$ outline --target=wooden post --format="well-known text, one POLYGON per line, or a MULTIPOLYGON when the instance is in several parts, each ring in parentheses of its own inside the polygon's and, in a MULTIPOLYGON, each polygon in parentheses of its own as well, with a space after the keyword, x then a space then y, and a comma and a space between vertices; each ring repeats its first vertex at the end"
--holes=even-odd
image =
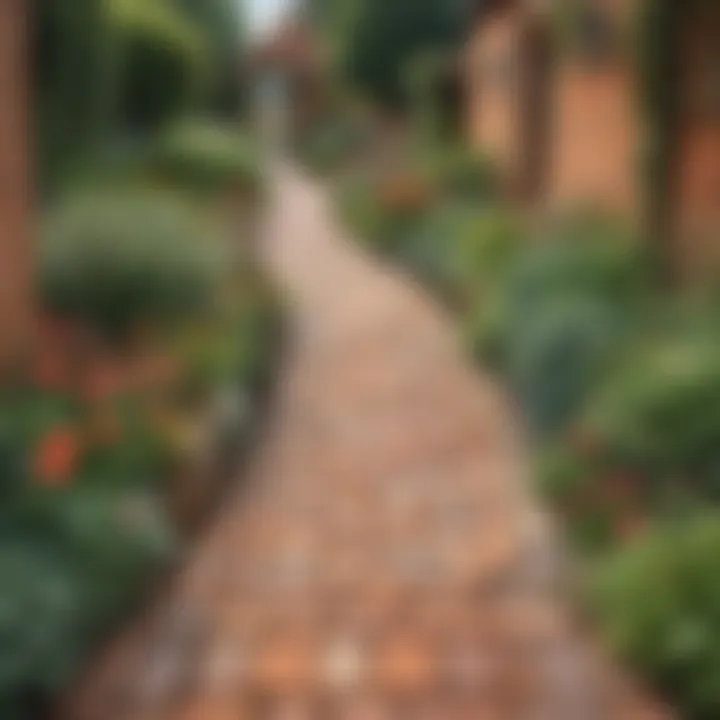
POLYGON ((21 359, 28 349, 34 328, 33 257, 31 238, 31 200, 28 150, 29 128, 28 104, 29 94, 28 21, 28 0, 0 0, 0 368, 4 369, 21 359))
POLYGON ((518 144, 520 149, 519 191, 523 199, 532 203, 542 201, 547 186, 552 152, 552 143, 553 63, 551 43, 545 19, 532 13, 523 18, 518 42, 520 59, 518 101, 520 115, 518 144))

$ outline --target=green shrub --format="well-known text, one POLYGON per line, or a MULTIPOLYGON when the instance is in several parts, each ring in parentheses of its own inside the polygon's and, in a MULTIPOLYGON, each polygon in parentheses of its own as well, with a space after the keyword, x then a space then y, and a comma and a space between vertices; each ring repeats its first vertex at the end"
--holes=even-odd
POLYGON ((467 215, 464 221, 456 227, 448 245, 453 259, 453 274, 466 299, 470 301, 479 296, 483 296, 491 285, 506 283, 524 247, 524 236, 522 227, 513 211, 502 206, 495 205, 475 210, 467 215))
POLYGON ((575 550, 587 556, 604 552, 620 543, 624 543, 628 526, 643 518, 646 507, 639 508, 633 478, 619 474, 615 475, 601 464, 591 466, 569 441, 544 447, 536 459, 536 474, 542 497, 550 502, 563 524, 563 529, 575 550))
POLYGON ((342 219, 350 231, 355 234, 357 240, 372 244, 378 243, 378 239, 383 233, 383 220, 380 207, 375 193, 374 180, 368 173, 357 173, 347 178, 340 185, 337 198, 338 206, 342 219))
POLYGON ((517 317, 513 321, 516 328, 508 340, 507 371, 531 429, 537 438, 551 437, 564 429, 580 412, 589 393, 603 379, 618 349, 622 347, 632 329, 627 314, 627 308, 610 298, 587 294, 544 301, 542 306, 528 312, 525 318, 517 317))
POLYGON ((659 337, 651 335, 634 344, 623 353, 586 397, 586 407, 545 450, 539 470, 540 488, 564 517, 571 535, 584 548, 608 546, 623 535, 622 524, 633 517, 677 517, 694 511, 700 505, 720 499, 720 415, 720 345, 716 334, 694 329, 689 332, 666 331, 659 337))
POLYGON ((485 367, 500 373, 505 372, 509 361, 508 352, 510 324, 508 294, 500 282, 486 287, 465 312, 463 319, 463 335, 467 346, 476 360, 485 367))
POLYGON ((191 22, 181 10, 166 2, 146 2, 142 0, 106 0, 107 11, 111 14, 112 25, 106 43, 115 42, 116 47, 105 51, 117 53, 117 57, 99 58, 103 62, 114 64, 117 77, 109 70, 105 81, 118 86, 105 88, 106 93, 117 92, 119 97, 109 96, 109 102, 115 101, 125 117, 121 118, 132 129, 155 131, 170 119, 183 112, 187 112, 200 101, 203 85, 207 83, 207 63, 208 41, 198 27, 191 22))
POLYGON ((593 399, 593 404, 583 422, 614 461, 650 474, 658 479, 678 483, 687 488, 714 498, 720 497, 720 345, 717 337, 701 333, 695 337, 671 336, 642 343, 610 377, 593 399))
MULTIPOLYGON (((53 428, 77 423, 81 416, 78 405, 59 395, 16 388, 4 394, 0 422, 0 662, 0 713, 1 717, 34 718, 43 699, 66 684, 80 666, 105 626, 137 599, 151 572, 169 559, 174 539, 166 516, 145 474, 144 487, 134 473, 143 469, 137 464, 126 468, 125 483, 117 482, 112 461, 89 460, 77 474, 53 486, 44 485, 35 476, 34 465, 38 443, 53 428)), ((125 436, 114 450, 122 456, 135 439, 125 436)))
POLYGON ((499 190, 499 182, 495 171, 488 158, 463 148, 445 146, 433 151, 425 161, 424 168, 430 179, 446 196, 460 200, 479 202, 486 202, 497 198, 499 190))
POLYGON ((414 232, 409 235, 400 250, 401 259, 418 277, 427 282, 453 304, 458 304, 461 295, 457 275, 456 249, 455 244, 463 229, 471 222, 477 211, 465 205, 455 205, 441 204, 426 214, 414 232))
POLYGON ((550 240, 537 239, 520 252, 512 243, 505 243, 509 255, 499 257, 508 270, 494 275, 498 280, 485 282, 485 297, 478 300, 480 308, 472 313, 473 343, 477 354, 501 361, 534 433, 540 437, 552 436, 562 430, 581 408, 589 392, 602 377, 617 351, 634 328, 649 292, 642 255, 638 247, 626 233, 601 219, 581 218, 556 226, 550 240), (488 309, 484 320, 483 302, 488 309))
POLYGON ((121 612, 134 603, 143 590, 152 573, 169 560, 174 547, 174 536, 166 513, 157 497, 146 489, 127 487, 110 487, 98 477, 52 497, 38 513, 47 524, 54 528, 76 572, 82 579, 83 600, 86 610, 86 622, 92 632, 96 633, 121 612))
POLYGON ((77 666, 80 649, 85 639, 81 583, 64 556, 52 543, 26 538, 0 536, 0 640, 0 712, 3 717, 30 718, 38 697, 56 689, 69 680, 77 666))
POLYGON ((378 177, 371 174, 359 174, 350 178, 343 183, 340 193, 340 208, 343 218, 348 226, 358 237, 374 249, 386 255, 398 258, 411 240, 430 210, 429 198, 424 197, 424 184, 419 179, 417 196, 415 187, 410 187, 414 180, 408 182, 408 190, 406 199, 403 184, 406 178, 394 177, 378 177), (396 191, 395 184, 397 184, 397 203, 395 198, 396 191))
POLYGON ((197 224, 174 204, 151 196, 139 195, 94 194, 72 199, 63 204, 50 215, 44 229, 41 276, 42 290, 45 306, 53 313, 82 319, 105 331, 123 332, 137 322, 161 321, 189 315, 202 309, 209 301, 218 272, 217 248, 197 237, 197 224))
POLYGON ((720 716, 720 591, 720 576, 717 571, 720 560, 720 516, 709 514, 676 526, 657 529, 644 540, 616 555, 602 568, 594 588, 593 599, 601 625, 612 644, 620 653, 654 681, 658 687, 678 708, 682 717, 692 720, 709 720, 720 716))
POLYGON ((6 718, 6 708, 24 709, 28 698, 40 699, 64 686, 74 675, 107 625, 137 600, 152 572, 169 559, 172 541, 166 517, 156 500, 147 494, 90 485, 48 494, 37 491, 30 497, 4 508, 0 516, 0 639, 0 713, 6 718))
POLYGON ((261 164, 259 154, 249 138, 233 128, 206 121, 183 121, 167 129, 158 141, 155 163, 162 177, 182 187, 205 193, 235 191, 246 194, 255 194, 261 187, 261 164))
POLYGON ((498 206, 477 207, 463 202, 439 203, 422 217, 399 249, 400 259, 421 278, 428 282, 454 307, 469 316, 468 326, 477 329, 483 321, 480 317, 492 314, 491 304, 496 293, 494 288, 503 285, 521 246, 522 235, 520 224, 508 209, 498 206))
POLYGON ((274 366, 273 362, 280 336, 280 309, 275 297, 268 288, 256 282, 243 282, 242 296, 233 300, 232 306, 209 322, 203 322, 201 328, 192 328, 180 338, 179 352, 186 360, 189 367, 187 382, 189 394, 204 397, 219 387, 225 387, 229 384, 240 385, 243 390, 252 394, 261 389, 269 378, 274 366))
POLYGON ((556 294, 586 293, 631 298, 647 292, 650 280, 649 268, 643 247, 627 228, 610 217, 589 213, 579 213, 564 217, 552 222, 533 239, 529 252, 524 255, 513 290, 519 302, 529 307, 556 294))
POLYGON ((368 130, 357 122, 347 117, 326 118, 313 126, 297 141, 296 148, 299 160, 311 170, 318 173, 326 173, 335 171, 341 168, 360 152, 365 142, 368 130))

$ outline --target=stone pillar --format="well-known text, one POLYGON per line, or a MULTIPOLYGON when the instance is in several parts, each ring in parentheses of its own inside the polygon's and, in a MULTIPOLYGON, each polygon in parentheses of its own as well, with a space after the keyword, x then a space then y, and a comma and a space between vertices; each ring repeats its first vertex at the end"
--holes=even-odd
POLYGON ((34 329, 33 254, 31 238, 31 197, 28 149, 29 131, 28 102, 29 98, 28 15, 29 0, 0 0, 0 369, 18 361, 27 350, 34 329))

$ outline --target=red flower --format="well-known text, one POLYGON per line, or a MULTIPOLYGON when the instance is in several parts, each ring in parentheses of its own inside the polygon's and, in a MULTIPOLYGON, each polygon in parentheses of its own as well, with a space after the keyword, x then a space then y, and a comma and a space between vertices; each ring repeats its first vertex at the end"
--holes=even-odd
POLYGON ((40 443, 36 449, 33 466, 36 478, 44 485, 54 487, 64 486, 71 482, 80 464, 82 449, 76 430, 71 427, 60 427, 51 431, 40 443))

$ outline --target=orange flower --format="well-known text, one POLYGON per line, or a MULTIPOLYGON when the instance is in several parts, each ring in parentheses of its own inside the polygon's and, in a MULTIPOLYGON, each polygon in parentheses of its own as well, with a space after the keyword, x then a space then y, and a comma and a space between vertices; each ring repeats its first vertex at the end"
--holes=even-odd
POLYGON ((33 468, 36 478, 44 485, 52 487, 61 487, 70 483, 80 464, 82 448, 76 430, 71 427, 60 427, 53 430, 44 438, 36 449, 33 468))

